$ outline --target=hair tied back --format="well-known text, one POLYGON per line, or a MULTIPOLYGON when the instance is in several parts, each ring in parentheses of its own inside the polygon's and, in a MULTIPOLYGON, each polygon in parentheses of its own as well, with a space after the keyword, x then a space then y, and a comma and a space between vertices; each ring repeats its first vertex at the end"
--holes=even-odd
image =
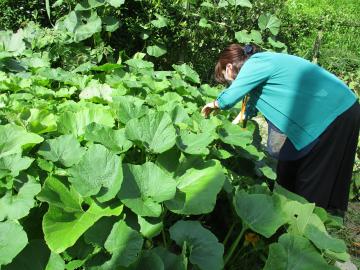
POLYGON ((246 55, 250 55, 254 53, 254 47, 250 44, 246 44, 243 49, 244 50, 244 54, 246 55))

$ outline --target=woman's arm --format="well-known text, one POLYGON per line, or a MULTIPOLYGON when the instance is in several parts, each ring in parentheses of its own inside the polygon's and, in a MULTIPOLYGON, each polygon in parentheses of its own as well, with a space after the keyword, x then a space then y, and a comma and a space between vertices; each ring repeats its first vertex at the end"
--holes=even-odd
POLYGON ((273 72, 273 66, 270 62, 258 57, 255 55, 248 60, 244 64, 236 78, 230 86, 219 94, 216 100, 219 108, 223 110, 230 109, 238 102, 247 94, 252 90, 267 81, 273 72))

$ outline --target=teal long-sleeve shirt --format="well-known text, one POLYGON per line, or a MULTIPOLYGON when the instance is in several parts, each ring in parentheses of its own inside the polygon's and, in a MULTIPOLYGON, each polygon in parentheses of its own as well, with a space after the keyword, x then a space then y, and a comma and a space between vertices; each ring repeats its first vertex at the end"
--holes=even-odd
POLYGON ((261 52, 253 55, 245 62, 232 84, 218 95, 217 99, 220 109, 230 109, 248 93, 256 100, 255 105, 260 112, 290 139, 296 149, 300 150, 312 142, 343 112, 356 102, 358 98, 339 78, 319 66, 299 57, 286 54, 270 52, 261 52))

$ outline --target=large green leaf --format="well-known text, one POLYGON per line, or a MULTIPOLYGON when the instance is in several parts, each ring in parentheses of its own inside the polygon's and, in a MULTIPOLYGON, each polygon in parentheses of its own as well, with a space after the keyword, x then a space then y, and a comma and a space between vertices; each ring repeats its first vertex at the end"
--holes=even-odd
POLYGON ((248 0, 227 0, 228 3, 235 6, 239 6, 238 5, 243 7, 247 7, 251 8, 252 6, 251 2, 248 0))
POLYGON ((281 201, 279 197, 275 194, 271 196, 264 194, 249 194, 241 190, 236 193, 234 200, 235 209, 238 215, 246 226, 256 232, 268 238, 274 234, 281 225, 285 224, 288 220, 287 215, 283 211, 281 205, 281 201))
POLYGON ((287 231, 297 234, 303 235, 306 227, 309 223, 312 217, 315 206, 315 204, 307 203, 300 203, 296 201, 288 200, 290 201, 283 201, 282 203, 282 207, 283 211, 287 214, 288 218, 288 222, 290 225, 287 231))
POLYGON ((26 48, 25 43, 23 40, 23 32, 21 31, 16 32, 18 33, 12 33, 12 31, 0 31, 0 59, 3 58, 7 57, 20 55, 26 48))
POLYGON ((115 197, 120 188, 123 179, 121 162, 121 158, 103 146, 95 143, 94 145, 90 146, 87 152, 83 156, 80 162, 69 169, 68 170, 71 176, 69 180, 80 194, 85 197, 93 195, 97 195, 97 199, 102 202, 110 200, 115 197))
POLYGON ((198 221, 182 221, 182 220, 175 223, 169 230, 171 239, 173 239, 179 246, 183 246, 184 242, 190 251, 189 259, 192 264, 197 266, 202 270, 215 270, 222 269, 223 265, 223 257, 224 249, 223 245, 219 243, 215 235, 208 230, 202 227, 198 221))
POLYGON ((103 6, 105 4, 105 0, 82 0, 75 8, 75 10, 87 10, 94 9, 98 7, 103 6))
POLYGON ((109 108, 99 105, 88 108, 84 108, 76 112, 68 111, 61 114, 58 120, 58 131, 64 134, 72 134, 75 136, 82 136, 85 132, 86 126, 93 122, 101 124, 110 127, 114 127, 114 119, 109 108))
POLYGON ((109 235, 111 231, 113 226, 118 220, 113 216, 109 217, 104 217, 100 219, 90 228, 85 232, 84 236, 85 242, 99 247, 104 247, 105 242, 109 235))
POLYGON ((42 156, 46 159, 55 162, 59 162, 65 166, 70 167, 79 162, 84 154, 85 150, 73 135, 69 134, 70 135, 62 135, 53 139, 48 139, 41 145, 39 149, 38 154, 42 156))
POLYGON ((106 84, 101 84, 98 82, 94 80, 92 80, 87 86, 86 88, 82 89, 82 90, 79 95, 79 99, 89 100, 97 102, 112 102, 112 94, 114 90, 108 85, 106 84))
POLYGON ((337 267, 328 265, 324 259, 321 255, 311 243, 305 238, 300 236, 287 233, 280 237, 278 243, 274 243, 270 245, 269 256, 267 260, 265 265, 264 270, 306 270, 313 269, 330 270, 334 270, 338 269, 337 267))
POLYGON ((106 2, 110 4, 112 6, 117 8, 121 6, 123 3, 124 5, 125 0, 106 0, 106 2))
POLYGON ((304 235, 310 240, 312 241, 315 246, 321 250, 329 250, 333 252, 339 253, 343 253, 346 252, 346 246, 344 241, 339 239, 334 238, 331 236, 326 232, 322 231, 318 228, 315 226, 311 224, 310 224, 306 226, 306 227, 304 235))
POLYGON ((177 136, 176 142, 177 146, 184 152, 189 154, 198 155, 205 155, 209 154, 209 150, 207 147, 214 139, 214 138, 211 133, 194 133, 184 130, 180 130, 178 138, 177 136))
POLYGON ((156 20, 152 20, 151 23, 153 25, 157 28, 162 28, 168 25, 168 19, 165 17, 159 14, 155 14, 156 18, 157 18, 156 20))
POLYGON ((150 56, 159 57, 165 54, 166 54, 167 50, 162 46, 152 45, 154 46, 148 46, 147 48, 147 52, 150 56))
POLYGON ((147 151, 154 153, 161 153, 168 150, 174 146, 176 137, 175 130, 173 126, 172 121, 168 113, 164 112, 158 112, 154 113, 150 113, 139 119, 133 119, 129 121, 126 125, 126 136, 131 140, 136 142, 140 141, 147 151))
POLYGON ((259 17, 258 21, 258 25, 261 30, 269 29, 270 31, 273 35, 277 35, 279 31, 280 25, 280 21, 275 15, 267 14, 263 14, 259 17))
POLYGON ((0 158, 13 154, 17 153, 21 153, 23 149, 39 143, 43 141, 42 137, 36 134, 27 132, 24 128, 13 124, 8 124, 4 125, 0 125, 0 158))
POLYGON ((34 197, 39 193, 41 189, 41 185, 35 181, 34 177, 28 176, 29 180, 18 190, 17 194, 12 194, 12 191, 7 191, 4 196, 0 200, 0 221, 7 219, 16 220, 24 217, 28 215, 31 208, 33 208, 35 204, 35 200, 34 197))
POLYGON ((138 222, 140 226, 140 232, 144 237, 148 238, 152 238, 160 234, 163 228, 163 223, 161 218, 157 218, 145 217, 138 216, 138 222))
POLYGON ((21 157, 21 153, 14 153, 0 158, 0 179, 6 176, 11 176, 15 177, 19 175, 19 172, 28 168, 29 168, 34 159, 27 157, 21 157))
POLYGON ((184 253, 180 254, 181 255, 176 255, 161 246, 156 247, 152 250, 162 259, 164 266, 164 270, 186 270, 187 268, 188 261, 184 253))
POLYGON ((21 225, 13 221, 7 221, 3 222, 0 222, 0 266, 10 263, 14 258, 26 245, 28 241, 28 238, 21 225))
POLYGON ((217 195, 220 191, 225 181, 225 177, 220 162, 216 160, 211 160, 204 162, 199 168, 190 168, 182 175, 177 180, 177 188, 178 190, 175 198, 166 202, 166 207, 177 214, 192 215, 210 213, 214 208, 216 201, 217 195))
POLYGON ((179 65, 175 65, 175 64, 171 66, 177 71, 177 72, 185 77, 185 79, 189 80, 191 82, 195 83, 200 84, 200 78, 196 71, 195 71, 189 66, 185 64, 179 65))
POLYGON ((28 130, 37 134, 42 134, 54 131, 57 129, 56 122, 57 117, 52 113, 45 109, 40 110, 35 108, 31 108, 30 111, 29 109, 30 113, 29 119, 28 117, 26 121, 27 123, 27 128, 28 130))
POLYGON ((12 262, 11 264, 5 266, 3 270, 23 270, 27 269, 36 270, 65 270, 65 263, 59 254, 50 251, 45 242, 42 240, 36 239, 38 240, 31 240, 28 244, 18 255, 12 262))
POLYGON ((72 11, 65 17, 64 24, 68 31, 72 33, 76 42, 78 42, 86 39, 101 31, 102 27, 102 22, 100 18, 95 11, 91 11, 88 15, 84 13, 81 13, 77 11, 72 11))
MULTIPOLYGON (((102 17, 102 22, 104 23, 104 27, 107 32, 115 32, 118 28, 119 30, 120 25, 120 21, 116 17, 110 16, 105 16, 107 17, 102 17)), ((115 65, 114 67, 116 67, 115 65)))
POLYGON ((165 270, 164 268, 164 264, 161 258, 152 250, 143 250, 139 259, 139 260, 134 263, 129 267, 128 266, 127 270, 141 270, 145 269, 160 270, 165 270))
POLYGON ((135 70, 144 69, 153 69, 154 65, 152 62, 147 61, 140 59, 130 59, 126 61, 125 62, 125 63, 135 70))
POLYGON ((166 104, 170 104, 171 103, 166 103, 164 106, 158 107, 158 111, 159 110, 167 111, 169 113, 172 120, 174 124, 186 123, 190 118, 184 107, 176 102, 171 102, 172 106, 166 106, 166 104))
POLYGON ((218 134, 219 136, 222 141, 228 144, 239 146, 243 148, 246 148, 252 142, 253 138, 253 136, 251 132, 245 129, 242 129, 239 125, 235 125, 229 122, 227 122, 217 128, 218 134))
POLYGON ((123 164, 124 181, 118 196, 123 203, 138 215, 156 217, 160 216, 162 209, 160 203, 166 200, 170 200, 175 196, 176 186, 176 181, 172 178, 156 165, 150 162, 147 162, 142 165, 123 164))
POLYGON ((128 266, 137 260, 141 251, 143 243, 143 239, 139 233, 126 225, 125 221, 121 220, 114 225, 104 245, 106 250, 112 255, 110 260, 107 261, 101 265, 89 268, 93 270, 97 269, 102 270, 110 270, 117 269, 121 266, 128 266))
POLYGON ((112 128, 99 124, 93 123, 88 125, 85 132, 85 139, 89 141, 99 142, 110 150, 115 153, 123 153, 130 149, 133 143, 127 139, 125 135, 125 129, 113 130, 112 128))
POLYGON ((61 181, 54 177, 50 177, 46 179, 42 192, 36 197, 40 200, 49 203, 49 208, 46 214, 44 215, 42 224, 46 242, 50 249, 55 252, 59 253, 74 245, 81 235, 93 225, 98 220, 104 216, 120 215, 123 207, 117 204, 109 206, 99 204, 92 200, 87 200, 88 208, 86 211, 82 209, 82 204, 83 202, 79 194, 72 188, 68 189, 61 181))
POLYGON ((148 113, 148 109, 147 107, 143 105, 144 101, 138 98, 131 96, 118 96, 120 97, 115 97, 112 105, 111 106, 115 109, 116 113, 117 119, 123 123, 127 123, 130 119, 137 118, 139 118, 143 116, 148 113))
POLYGON ((242 30, 235 33, 235 38, 241 43, 246 43, 253 42, 259 44, 260 44, 263 42, 261 33, 259 31, 253 30, 249 33, 245 30, 242 30))

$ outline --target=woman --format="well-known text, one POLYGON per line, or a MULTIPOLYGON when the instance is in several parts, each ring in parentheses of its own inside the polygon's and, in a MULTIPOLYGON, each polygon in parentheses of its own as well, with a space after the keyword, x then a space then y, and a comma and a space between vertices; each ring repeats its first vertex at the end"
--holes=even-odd
MULTIPOLYGON (((246 95, 250 96, 250 103, 265 116, 269 125, 269 136, 268 143, 275 148, 273 155, 278 158, 277 175, 277 182, 287 189, 304 197, 308 200, 336 215, 343 216, 347 209, 349 192, 359 132, 360 120, 360 107, 357 96, 337 77, 320 67, 306 60, 296 56, 271 52, 257 52, 257 48, 251 44, 243 47, 238 44, 230 44, 220 55, 215 68, 215 77, 218 82, 230 84, 228 88, 222 91, 214 101, 205 105, 202 110, 206 117, 215 109, 227 110, 231 108, 246 95)), ((233 121, 238 123, 239 117, 233 121)))

